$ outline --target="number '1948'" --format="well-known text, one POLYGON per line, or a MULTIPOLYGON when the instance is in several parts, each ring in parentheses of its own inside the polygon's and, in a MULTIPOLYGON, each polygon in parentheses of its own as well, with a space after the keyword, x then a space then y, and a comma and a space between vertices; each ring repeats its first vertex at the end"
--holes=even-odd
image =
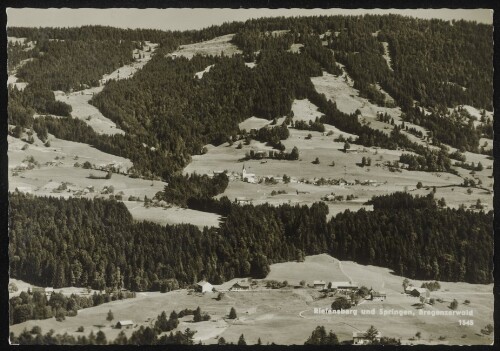
POLYGON ((464 326, 472 326, 474 325, 474 321, 472 320, 459 320, 459 325, 464 326))

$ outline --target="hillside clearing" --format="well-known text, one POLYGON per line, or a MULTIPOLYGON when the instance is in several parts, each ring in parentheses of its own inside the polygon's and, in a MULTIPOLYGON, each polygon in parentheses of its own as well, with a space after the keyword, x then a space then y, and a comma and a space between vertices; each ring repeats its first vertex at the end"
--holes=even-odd
POLYGON ((158 207, 152 207, 146 208, 142 202, 124 201, 124 203, 135 220, 142 221, 144 220, 153 222, 164 225, 189 224, 197 226, 202 230, 205 226, 212 227, 218 227, 220 223, 220 216, 216 214, 181 208, 174 206, 168 208, 158 207))
POLYGON ((181 45, 179 50, 173 52, 168 56, 182 56, 190 59, 197 54, 204 55, 220 56, 222 54, 226 56, 230 56, 243 53, 235 45, 230 42, 235 34, 230 34, 222 36, 206 41, 190 44, 181 45))

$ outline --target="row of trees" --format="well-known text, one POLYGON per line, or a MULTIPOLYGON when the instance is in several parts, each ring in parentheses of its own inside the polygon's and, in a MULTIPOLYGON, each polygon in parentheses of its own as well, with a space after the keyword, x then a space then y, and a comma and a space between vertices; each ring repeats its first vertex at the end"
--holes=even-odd
POLYGON ((45 319, 55 317, 59 320, 64 320, 66 316, 76 316, 78 310, 99 305, 107 302, 135 297, 135 293, 125 292, 120 291, 115 293, 108 292, 84 296, 74 294, 67 296, 61 293, 52 293, 47 299, 45 292, 31 291, 26 292, 22 291, 19 296, 9 298, 9 324, 15 324, 34 319, 45 319))
POLYGON ((44 335, 40 327, 34 326, 31 331, 25 330, 17 336, 11 332, 10 335, 10 341, 12 344, 29 345, 105 345, 109 344, 124 345, 194 345, 193 337, 196 332, 188 328, 183 332, 178 330, 176 333, 164 334, 160 337, 155 328, 141 326, 138 330, 134 331, 128 339, 125 332, 121 331, 113 341, 108 341, 104 332, 101 330, 94 334, 92 330, 88 336, 84 335, 76 337, 67 333, 63 334, 56 334, 52 329, 44 335))

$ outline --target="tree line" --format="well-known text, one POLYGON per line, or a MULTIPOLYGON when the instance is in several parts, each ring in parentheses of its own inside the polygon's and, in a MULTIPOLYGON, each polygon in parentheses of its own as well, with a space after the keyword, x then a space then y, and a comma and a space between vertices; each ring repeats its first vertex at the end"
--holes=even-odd
POLYGON ((19 296, 16 296, 9 299, 9 325, 21 323, 33 319, 45 319, 54 317, 59 321, 64 320, 66 316, 77 316, 78 310, 95 306, 112 301, 135 297, 135 293, 118 291, 114 293, 109 292, 97 294, 95 291, 93 295, 85 296, 73 294, 66 296, 64 294, 52 292, 49 299, 44 292, 27 290, 29 292, 21 292, 19 296))

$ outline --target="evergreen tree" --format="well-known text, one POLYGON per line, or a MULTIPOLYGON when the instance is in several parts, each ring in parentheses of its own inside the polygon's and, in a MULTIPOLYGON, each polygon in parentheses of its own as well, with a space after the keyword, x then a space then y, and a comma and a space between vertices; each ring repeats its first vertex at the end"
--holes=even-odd
POLYGON ((241 334, 238 340, 237 346, 238 344, 238 346, 247 345, 243 334, 241 334))

